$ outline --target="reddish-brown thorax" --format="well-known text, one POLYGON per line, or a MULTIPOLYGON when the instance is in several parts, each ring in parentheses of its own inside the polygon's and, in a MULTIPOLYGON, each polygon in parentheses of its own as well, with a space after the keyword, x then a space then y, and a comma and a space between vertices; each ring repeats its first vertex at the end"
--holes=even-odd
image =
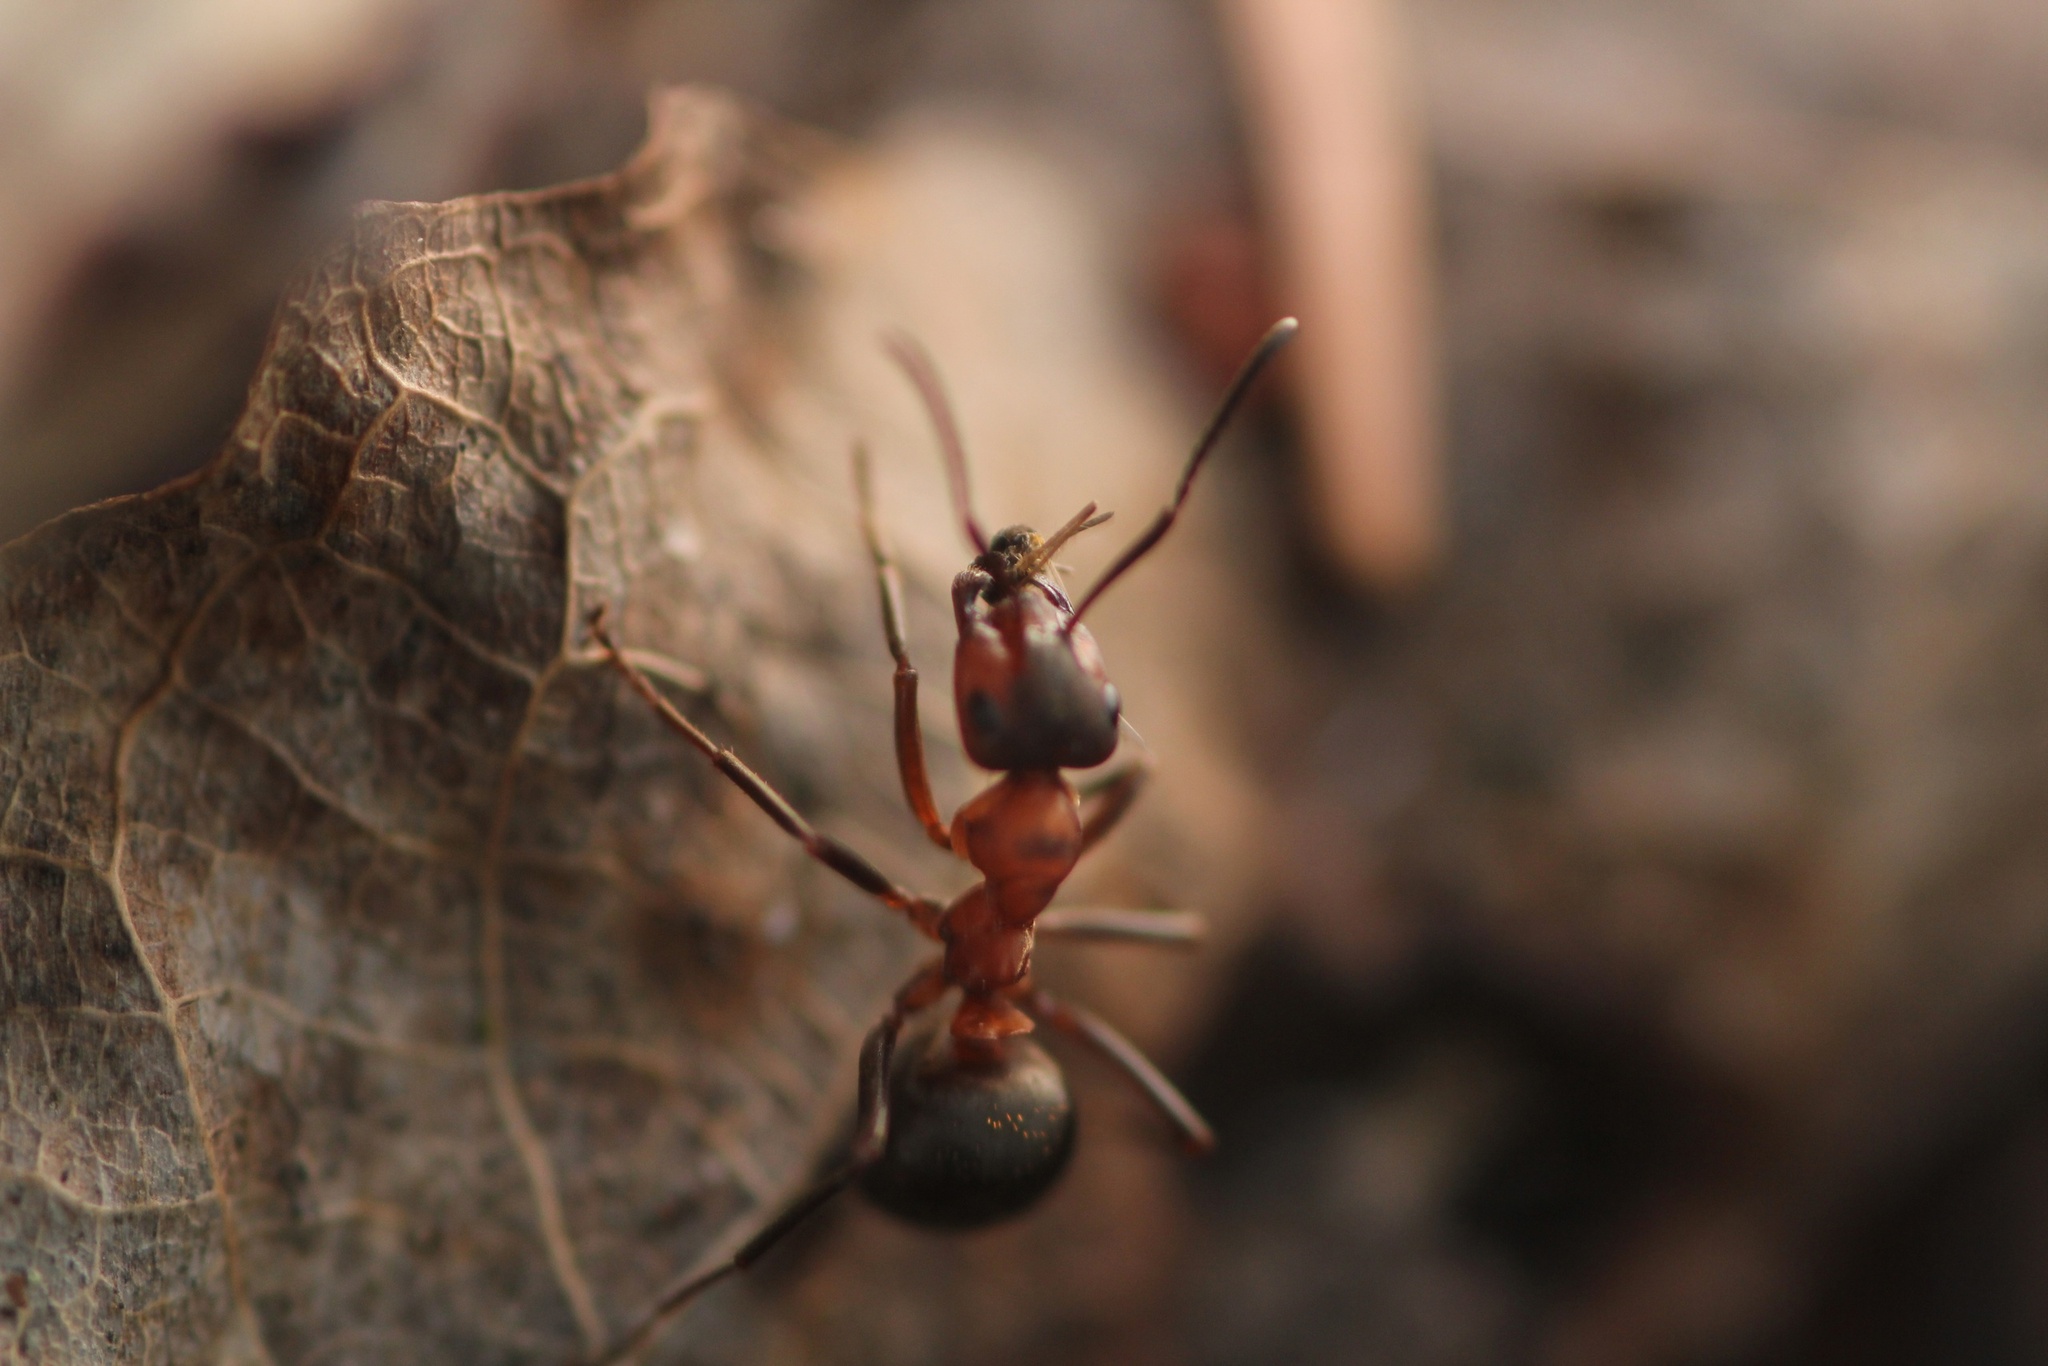
POLYGON ((1056 770, 1021 770, 1008 773, 960 809, 951 827, 955 850, 983 875, 983 880, 954 900, 941 918, 940 933, 946 945, 945 969, 948 980, 961 988, 964 998, 952 1024, 955 1037, 991 1039, 1031 1030, 1030 1019, 1005 1000, 1003 995, 1024 982, 1029 972, 1035 922, 1080 858, 1082 830, 1076 789, 1056 770))

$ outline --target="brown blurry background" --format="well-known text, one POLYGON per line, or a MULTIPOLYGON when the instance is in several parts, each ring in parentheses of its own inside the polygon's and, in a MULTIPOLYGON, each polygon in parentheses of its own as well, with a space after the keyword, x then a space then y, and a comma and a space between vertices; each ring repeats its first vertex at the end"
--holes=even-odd
MULTIPOLYGON (((2048 219, 2048 28, 2032 0, 1657 0, 1647 3, 1090 0, 685 0, 681 3, 162 0, 0 11, 0 539, 71 506, 195 469, 228 430, 282 281, 365 198, 433 198, 592 174, 631 150, 651 82, 713 80, 841 137, 848 171, 829 193, 850 278, 888 278, 959 383, 988 509, 1056 477, 1060 509, 1101 493, 1085 463, 1029 453, 1069 424, 1190 432, 1239 350, 1280 309, 1308 325, 1287 388, 1217 466, 1174 583, 1101 629, 1113 659, 1152 683, 1162 757, 1212 747, 1167 808, 1211 849, 1222 943, 1172 1000, 1149 995, 1150 959, 1117 955, 1070 968, 1168 1059, 1225 1136, 1216 1162, 1184 1170, 1099 1074, 1079 1077, 1092 1128, 1076 1182, 1028 1225, 949 1243, 849 1208, 774 1261, 690 1351, 721 1360, 1497 1363, 2034 1362, 2048 1360, 2048 219), (999 360, 1072 385, 1070 410, 1005 412, 999 360)), ((1117 504, 1134 520, 1171 472, 1151 469, 1117 504)))

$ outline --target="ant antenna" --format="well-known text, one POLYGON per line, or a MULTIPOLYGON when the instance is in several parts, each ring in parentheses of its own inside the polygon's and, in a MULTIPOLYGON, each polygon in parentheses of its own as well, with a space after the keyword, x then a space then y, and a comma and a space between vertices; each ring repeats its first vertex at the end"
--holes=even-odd
POLYGON ((954 417, 934 364, 922 345, 906 333, 890 332, 882 336, 882 347, 911 380, 926 408, 937 435, 946 469, 954 508, 967 537, 977 554, 987 554, 990 545, 972 510, 964 449, 954 417))
POLYGON ((1173 500, 1100 577, 1069 618, 1063 631, 1070 634, 1088 609, 1116 579, 1156 546, 1171 528, 1199 470, 1255 379, 1272 359, 1298 333, 1298 320, 1287 316, 1274 324, 1253 349, 1226 391, 1212 419, 1198 441, 1178 483, 1173 500))

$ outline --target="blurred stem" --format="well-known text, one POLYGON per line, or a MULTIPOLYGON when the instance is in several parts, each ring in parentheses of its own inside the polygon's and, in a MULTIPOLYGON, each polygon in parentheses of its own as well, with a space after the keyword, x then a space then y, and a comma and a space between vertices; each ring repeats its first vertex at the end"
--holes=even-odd
POLYGON ((1426 573, 1440 550, 1441 490, 1429 211, 1421 146, 1406 76, 1410 64, 1391 0, 1221 0, 1222 20, 1243 96, 1266 232, 1276 260, 1280 308, 1304 321, 1293 369, 1309 455, 1310 498, 1325 552, 1345 575, 1383 592, 1409 586, 1426 573))

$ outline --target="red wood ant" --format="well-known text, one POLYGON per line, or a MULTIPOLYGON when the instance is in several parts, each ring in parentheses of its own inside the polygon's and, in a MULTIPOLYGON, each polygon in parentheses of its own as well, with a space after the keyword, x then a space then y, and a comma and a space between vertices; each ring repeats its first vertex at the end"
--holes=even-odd
POLYGON ((931 840, 974 866, 982 879, 947 903, 903 889, 849 847, 814 828, 761 777, 677 710, 615 644, 599 610, 590 620, 592 635, 633 690, 814 858, 896 911, 945 949, 903 985, 861 1048, 856 1124, 845 1165, 794 1199, 726 1262, 671 1285, 633 1331, 597 1359, 604 1366, 644 1347, 663 1324, 703 1290, 749 1265, 838 1192, 855 1183, 882 1208, 928 1227, 969 1228, 1018 1213, 1036 1201, 1065 1169, 1074 1140, 1074 1111, 1060 1067, 1027 1036, 1041 1022, 1094 1048, 1134 1081, 1196 1155, 1214 1147, 1213 1132, 1182 1095, 1137 1048, 1097 1016, 1034 987, 1029 970, 1035 935, 1167 943, 1190 943, 1202 933, 1198 915, 1048 906, 1080 857, 1116 825, 1138 794, 1147 770, 1130 766, 1102 781, 1084 818, 1080 793, 1061 771, 1101 766, 1117 748, 1121 701, 1083 618, 1092 604, 1169 532, 1205 459, 1253 381, 1298 329, 1290 317, 1275 324, 1250 353, 1193 450, 1170 502, 1074 606, 1051 573, 1053 555, 1072 537, 1107 520, 1091 502, 1048 538, 1020 524, 986 537, 971 508, 963 447, 935 370, 922 349, 899 337, 885 344, 917 390, 936 428, 956 514, 976 556, 950 587, 956 627, 954 694, 963 747, 973 763, 1002 775, 945 822, 932 795, 918 713, 918 680, 904 637, 901 578, 877 528, 865 453, 854 452, 863 531, 878 578, 884 631, 894 662, 894 743, 906 800, 931 840), (947 1031, 917 1035, 895 1058, 906 1022, 956 987, 962 994, 947 1031))

